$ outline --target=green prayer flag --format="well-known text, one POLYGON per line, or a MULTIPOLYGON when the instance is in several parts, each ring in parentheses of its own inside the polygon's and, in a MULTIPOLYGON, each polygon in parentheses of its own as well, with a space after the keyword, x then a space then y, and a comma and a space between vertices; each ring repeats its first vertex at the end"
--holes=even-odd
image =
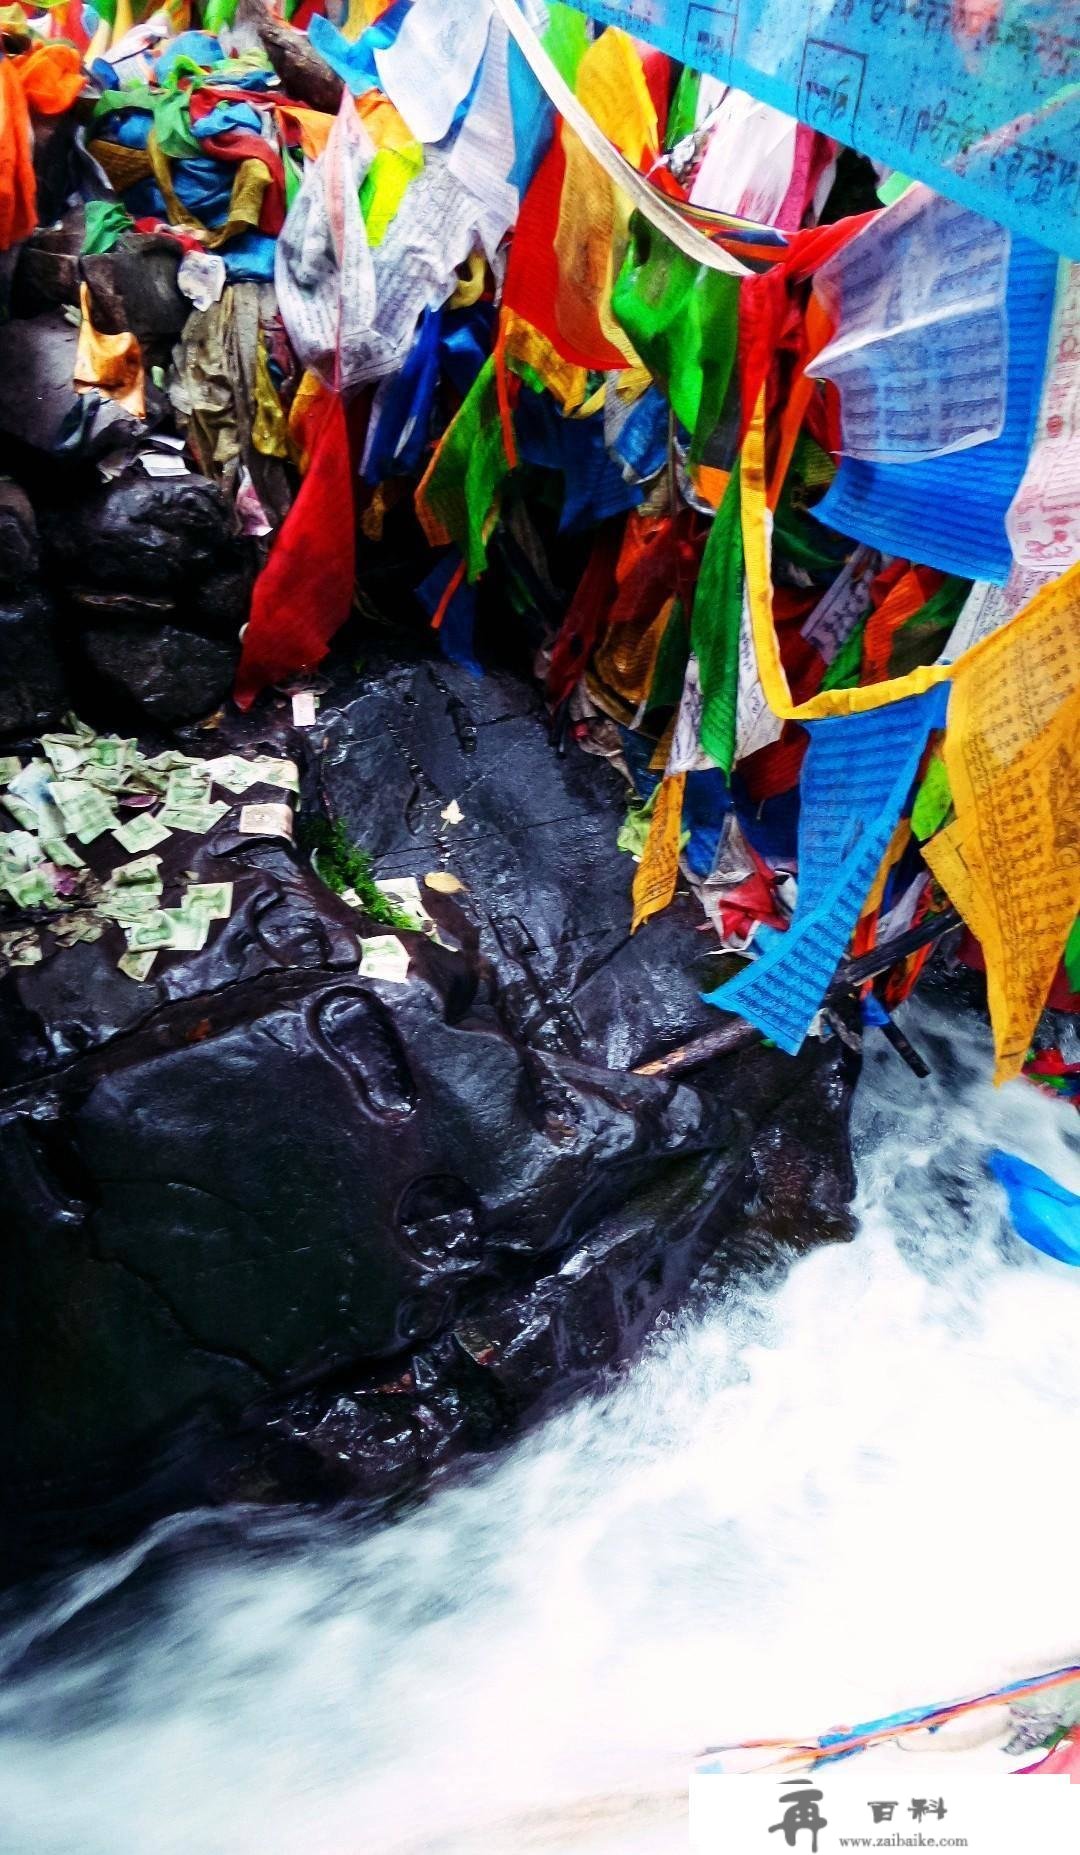
POLYGON ((920 842, 924 842, 936 833, 943 823, 951 807, 952 799, 950 784, 944 760, 937 754, 931 760, 916 796, 911 815, 912 832, 920 842))
POLYGON ((706 541, 694 598, 691 629, 691 647, 698 660, 702 698, 700 736, 702 748, 730 775, 735 753, 740 627, 742 615, 744 577, 739 478, 740 470, 737 462, 706 541))
POLYGON ((82 255, 103 255, 111 250, 125 231, 132 227, 134 221, 120 202, 115 200, 88 200, 85 206, 85 231, 82 255))
POLYGON ((488 358, 443 438, 424 490, 423 502, 457 544, 466 562, 469 582, 479 579, 487 563, 487 539, 501 484, 509 472, 499 413, 494 356, 488 358))
POLYGON ((689 630, 682 604, 677 598, 673 604, 657 655, 646 705, 647 709, 673 708, 677 706, 682 691, 689 654, 689 630))
POLYGON ((640 215, 633 216, 628 251, 612 292, 612 311, 639 356, 665 392, 679 421, 692 434, 691 461, 700 462, 706 444, 720 418, 733 369, 737 345, 739 278, 694 264, 640 215))

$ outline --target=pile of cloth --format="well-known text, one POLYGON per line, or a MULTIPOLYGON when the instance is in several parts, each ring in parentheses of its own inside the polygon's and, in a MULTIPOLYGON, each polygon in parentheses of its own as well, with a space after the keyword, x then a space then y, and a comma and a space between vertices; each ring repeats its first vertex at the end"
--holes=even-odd
MULTIPOLYGON (((627 781, 628 914, 640 929, 689 882, 720 950, 750 957, 709 997, 793 1053, 816 1028, 840 962, 960 917, 969 960, 984 965, 999 1081, 1021 1074, 1045 1003, 1076 1008, 1080 846, 1074 793, 1080 762, 1080 231, 1065 164, 1080 48, 1055 17, 1023 40, 955 8, 936 53, 972 113, 969 137, 914 122, 902 153, 867 108, 857 127, 844 63, 871 9, 846 4, 847 38, 805 40, 804 9, 744 7, 734 45, 690 27, 698 8, 633 9, 631 36, 620 9, 512 0, 369 0, 278 16, 260 0, 212 0, 135 19, 69 0, 45 13, 6 7, 0 80, 32 110, 34 60, 65 77, 59 107, 76 111, 86 254, 136 235, 180 248, 177 284, 192 306, 161 378, 187 468, 224 489, 261 557, 234 688, 241 708, 321 662, 390 538, 412 566, 411 591, 447 655, 479 672, 493 631, 515 632, 544 677, 557 731, 619 766, 627 781), (1041 179, 1016 96, 1041 99, 1041 179)), ((96 331, 83 285, 79 381, 145 418, 144 362, 134 333, 96 331)), ((894 16, 877 19, 864 100, 901 89, 910 41, 894 16)), ((923 970, 930 936, 866 989, 866 1021, 884 1023, 923 970)), ((1075 1095, 1069 1064, 1031 1058, 1044 1086, 1075 1095)), ((32 204, 4 218, 6 247, 29 235, 32 204)))

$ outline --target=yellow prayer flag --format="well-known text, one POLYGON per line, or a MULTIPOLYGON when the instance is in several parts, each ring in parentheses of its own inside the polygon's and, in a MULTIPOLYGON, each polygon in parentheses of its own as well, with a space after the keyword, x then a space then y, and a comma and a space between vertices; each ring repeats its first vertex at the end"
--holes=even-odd
POLYGON ((682 811, 686 777, 685 772, 663 778, 653 807, 648 838, 633 883, 633 933, 648 918, 668 905, 674 893, 678 875, 682 811))
POLYGON ((1061 597, 1067 602, 1080 599, 1080 563, 1036 595, 1033 601, 999 630, 981 639, 953 663, 919 666, 900 678, 863 687, 822 692, 802 703, 794 704, 782 665, 773 617, 769 532, 766 503, 764 395, 762 391, 748 427, 741 454, 741 500, 745 569, 755 654, 767 703, 777 717, 803 722, 843 714, 862 713, 917 694, 957 676, 962 668, 973 665, 1003 636, 1021 636, 1029 626, 1039 626, 1043 613, 1061 597))
POLYGON ((1080 778, 1080 584, 1074 571, 1043 591, 1026 611, 959 661, 950 704, 944 752, 956 820, 922 846, 925 859, 983 949, 996 1054, 995 1080, 1001 1082, 1019 1074, 1073 922, 1080 913, 1080 818, 1075 801, 1080 778))

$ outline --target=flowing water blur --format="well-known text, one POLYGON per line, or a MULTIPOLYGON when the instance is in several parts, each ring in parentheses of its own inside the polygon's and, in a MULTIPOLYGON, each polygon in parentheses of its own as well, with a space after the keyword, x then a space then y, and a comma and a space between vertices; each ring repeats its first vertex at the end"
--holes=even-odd
POLYGON ((876 1039, 856 1105, 860 1232, 854 1244, 819 1250, 670 1327, 612 1393, 571 1408, 503 1457, 380 1533, 351 1539, 339 1522, 287 1515, 195 1515, 163 1524, 135 1549, 54 1588, 0 1640, 0 1849, 22 1855, 464 1855, 483 1850, 662 1852, 686 1847, 685 1788, 693 1756, 723 1739, 806 1732, 991 1685, 1078 1658, 1080 1632, 1070 1574, 1080 1512, 1075 1466, 1080 1396, 1080 1274, 1031 1251, 1010 1233, 984 1155, 999 1143, 1080 1190, 1077 1115, 1022 1083, 991 1089, 986 1034, 972 1021, 922 1002, 905 1021, 936 1067, 923 1085, 876 1039))

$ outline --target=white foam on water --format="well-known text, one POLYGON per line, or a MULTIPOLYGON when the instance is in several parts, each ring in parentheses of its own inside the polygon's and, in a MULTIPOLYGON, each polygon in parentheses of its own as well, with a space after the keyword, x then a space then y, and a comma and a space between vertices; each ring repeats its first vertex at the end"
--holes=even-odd
POLYGON ((1080 1397, 1080 1274, 1033 1252, 1011 1234, 984 1156, 999 1143, 1080 1190, 1077 1114, 1022 1083, 992 1090, 986 1039, 977 1026, 924 1002, 907 1023, 939 1067, 920 1085, 879 1041, 869 1058, 856 1109, 860 1231, 854 1243, 814 1251, 767 1281, 737 1284, 705 1315, 677 1323, 609 1395, 582 1402, 412 1515, 365 1538, 310 1516, 281 1520, 275 1545, 190 1518, 160 1527, 139 1548, 60 1587, 8 1635, 9 1655, 36 1633, 49 1651, 8 1677, 0 1694, 0 1850, 32 1855, 434 1855, 476 1850, 612 1851, 648 1855, 685 1848, 685 1791, 691 1761, 706 1746, 754 1736, 799 1735, 962 1694, 1080 1658, 1074 1563, 1080 1504, 1075 1466, 1080 1397))

